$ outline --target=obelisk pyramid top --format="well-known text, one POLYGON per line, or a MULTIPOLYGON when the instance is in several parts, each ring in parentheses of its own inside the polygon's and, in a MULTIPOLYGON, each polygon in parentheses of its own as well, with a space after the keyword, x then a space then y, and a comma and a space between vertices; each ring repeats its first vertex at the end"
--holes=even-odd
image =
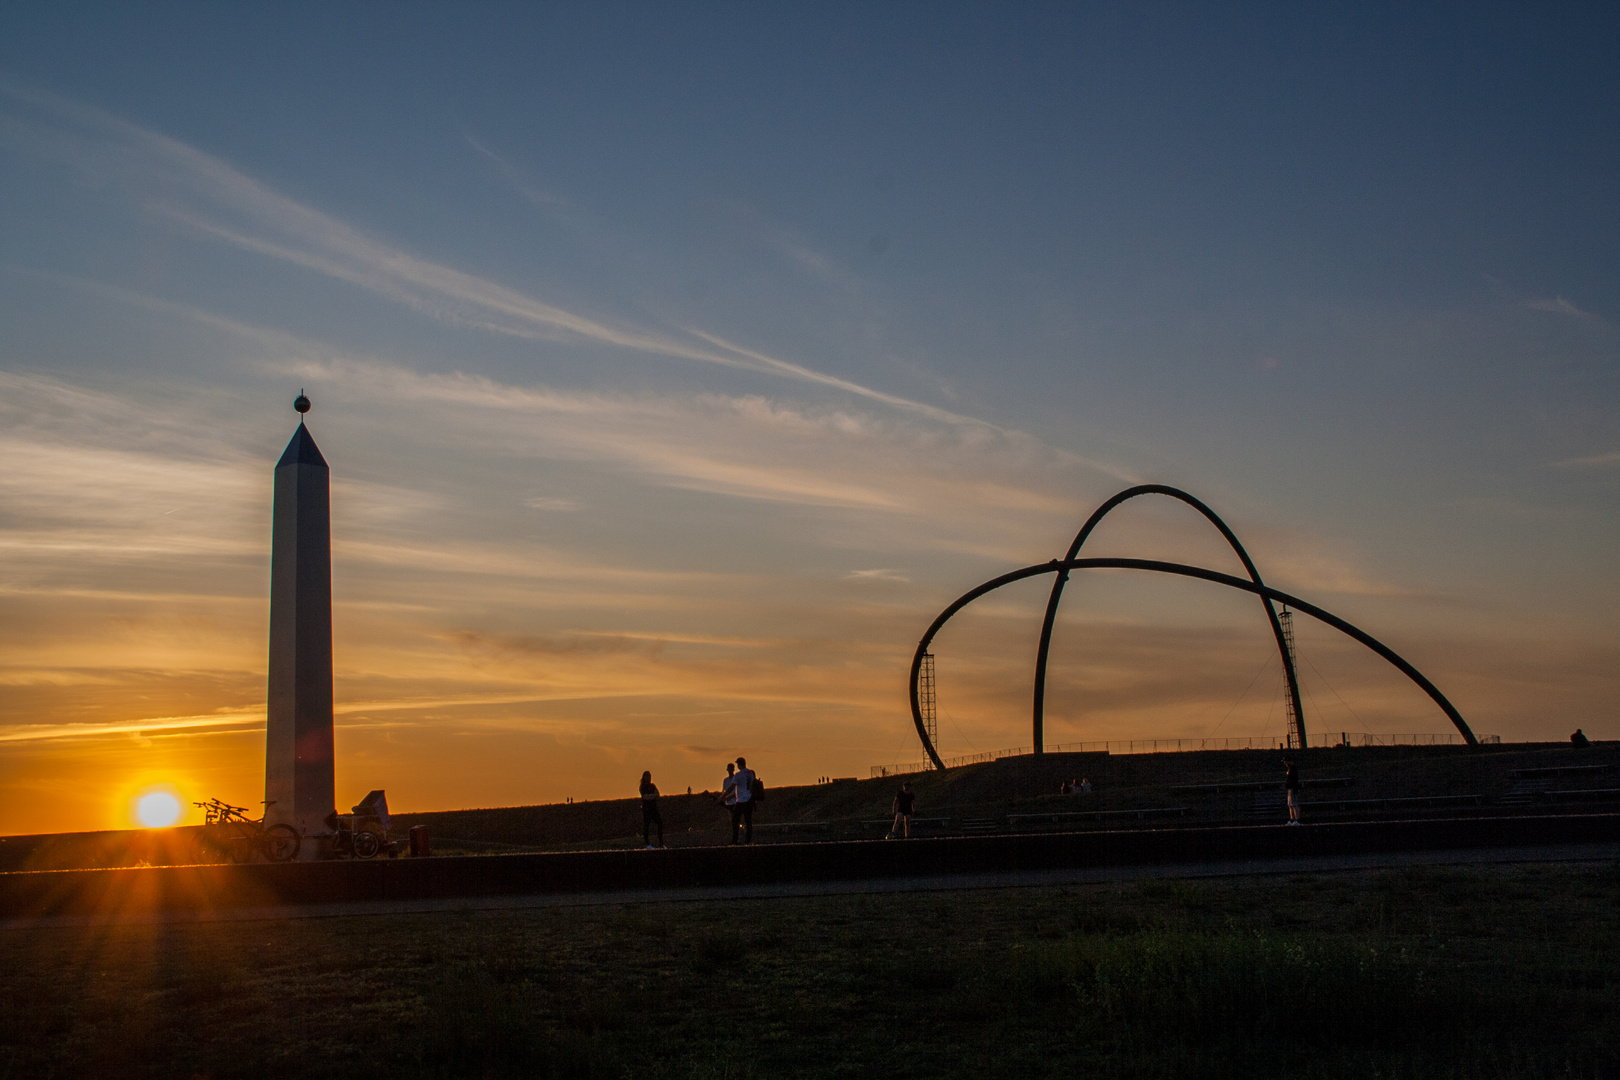
POLYGON ((286 448, 276 467, 278 469, 284 466, 304 464, 328 468, 325 460, 303 422, 303 414, 307 413, 311 407, 310 401, 301 390, 294 402, 294 407, 300 414, 300 424, 286 448))

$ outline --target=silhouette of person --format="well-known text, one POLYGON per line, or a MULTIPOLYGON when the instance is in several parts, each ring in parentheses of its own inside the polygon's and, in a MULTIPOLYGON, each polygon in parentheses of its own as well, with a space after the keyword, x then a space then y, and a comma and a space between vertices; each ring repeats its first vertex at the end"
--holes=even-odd
POLYGON ((727 762, 726 767, 727 774, 722 786, 720 800, 730 813, 732 833, 732 843, 736 844, 742 812, 737 805, 737 778, 735 774, 736 767, 734 762, 727 762))
POLYGON ((641 800, 643 823, 643 839, 648 849, 654 848, 650 836, 652 826, 656 826, 658 837, 658 847, 664 846, 663 825, 659 809, 659 792, 657 786, 653 783, 650 771, 644 771, 639 788, 641 800))
POLYGON ((737 771, 735 775, 733 789, 736 799, 732 812, 733 844, 737 843, 738 826, 740 821, 745 829, 744 843, 751 844, 753 819, 755 806, 753 799, 754 772, 747 767, 745 758, 740 756, 736 760, 737 771))
POLYGON ((903 831, 904 838, 909 838, 909 827, 915 804, 915 796, 907 780, 896 795, 893 804, 894 820, 891 826, 890 838, 903 831))
POLYGON ((1297 764, 1291 759, 1284 758, 1285 772, 1285 783, 1289 818, 1288 825, 1298 825, 1300 821, 1300 796, 1301 784, 1297 764))
POLYGON ((1578 748, 1590 747, 1590 741, 1588 737, 1584 735, 1583 730, 1578 727, 1571 737, 1571 743, 1578 748))

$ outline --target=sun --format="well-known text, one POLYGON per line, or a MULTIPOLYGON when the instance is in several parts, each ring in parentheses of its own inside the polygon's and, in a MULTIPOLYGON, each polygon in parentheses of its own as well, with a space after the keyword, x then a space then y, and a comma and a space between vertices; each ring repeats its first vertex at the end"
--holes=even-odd
POLYGON ((182 804, 175 792, 167 789, 155 789, 141 794, 135 799, 134 816, 142 827, 151 828, 161 828, 173 825, 182 814, 182 804))

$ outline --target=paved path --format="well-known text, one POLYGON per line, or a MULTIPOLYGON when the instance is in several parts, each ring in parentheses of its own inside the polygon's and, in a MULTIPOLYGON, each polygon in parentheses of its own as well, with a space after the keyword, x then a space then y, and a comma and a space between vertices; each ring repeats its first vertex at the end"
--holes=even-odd
POLYGON ((1463 866, 1620 861, 1620 843, 1598 843, 1505 848, 1442 850, 1353 855, 1157 864, 1005 873, 985 873, 748 885, 577 893, 471 897, 405 901, 320 904, 131 914, 126 916, 68 916, 0 920, 0 931, 58 926, 275 920, 462 911, 475 911, 892 893, 1017 888, 1172 878, 1191 879, 1356 871, 1414 866, 1463 866))

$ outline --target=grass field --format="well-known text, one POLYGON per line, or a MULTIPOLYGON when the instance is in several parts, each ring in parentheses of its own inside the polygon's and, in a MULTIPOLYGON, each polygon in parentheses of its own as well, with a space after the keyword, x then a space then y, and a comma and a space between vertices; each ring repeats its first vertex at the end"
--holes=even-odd
POLYGON ((1620 1077, 1620 866, 1555 865, 1508 869, 1439 869, 983 891, 677 903, 216 923, 0 931, 0 1077, 631 1077, 1185 1077, 1620 1077))

